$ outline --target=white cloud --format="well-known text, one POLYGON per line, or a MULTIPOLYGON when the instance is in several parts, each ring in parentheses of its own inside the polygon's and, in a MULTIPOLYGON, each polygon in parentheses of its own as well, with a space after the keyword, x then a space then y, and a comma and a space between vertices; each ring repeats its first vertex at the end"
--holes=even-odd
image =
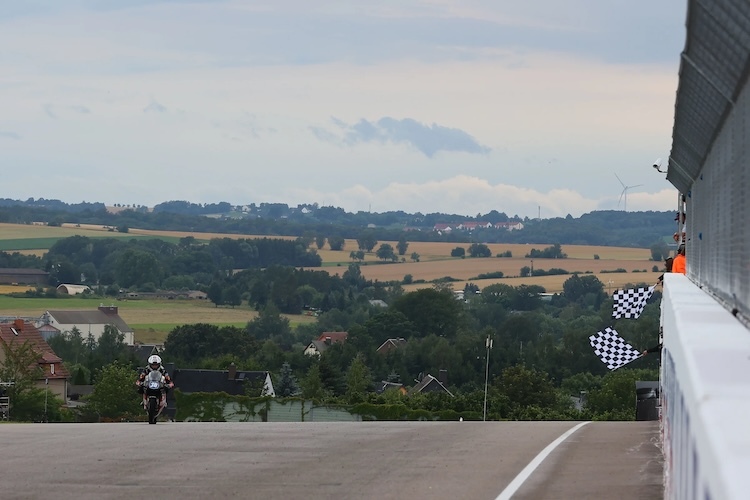
POLYGON ((4 131, 0 130, 0 138, 4 138, 9 139, 18 140, 22 139, 20 135, 14 132, 8 131, 4 131))
POLYGON ((673 0, 650 6, 648 12, 621 1, 606 8, 580 0, 564 3, 546 1, 432 0, 342 4, 337 2, 129 2, 118 0, 95 4, 81 0, 62 7, 20 10, 0 18, 0 44, 9 48, 0 58, 0 78, 0 130, 4 159, 20 167, 4 175, 4 185, 21 196, 76 199, 84 187, 114 201, 149 205, 176 198, 199 202, 274 202, 336 204, 350 210, 400 210, 473 214, 494 210, 535 217, 539 206, 551 215, 578 214, 599 208, 616 208, 621 187, 612 173, 641 188, 628 193, 628 209, 663 209, 667 183, 649 167, 656 156, 668 156, 684 16, 673 0), (659 31, 647 31, 636 40, 621 33, 626 20, 641 28, 661 23, 659 31), (31 171, 57 181, 34 184, 28 178, 31 171), (63 165, 67 176, 55 177, 63 165))
POLYGON ((167 108, 161 104, 156 101, 152 99, 151 101, 143 110, 144 113, 167 113, 167 108))

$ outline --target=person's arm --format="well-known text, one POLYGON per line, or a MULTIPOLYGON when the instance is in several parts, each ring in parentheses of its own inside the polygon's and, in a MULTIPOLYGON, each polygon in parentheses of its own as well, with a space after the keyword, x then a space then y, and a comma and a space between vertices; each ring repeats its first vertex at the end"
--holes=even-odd
POLYGON ((661 351, 662 347, 662 344, 659 344, 655 346, 645 350, 642 353, 642 355, 645 355, 649 353, 652 353, 661 351))

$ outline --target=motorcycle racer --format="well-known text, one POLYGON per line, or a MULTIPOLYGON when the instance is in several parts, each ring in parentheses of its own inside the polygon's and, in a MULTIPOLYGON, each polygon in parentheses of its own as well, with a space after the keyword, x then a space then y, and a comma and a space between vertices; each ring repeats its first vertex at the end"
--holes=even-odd
POLYGON ((171 378, 162 365, 162 360, 160 356, 156 355, 151 355, 148 359, 148 366, 140 371, 139 376, 135 383, 137 385, 139 394, 143 395, 143 406, 146 407, 147 403, 146 393, 145 392, 143 383, 147 375, 152 371, 159 371, 164 376, 165 386, 164 399, 163 397, 162 406, 166 406, 166 393, 169 389, 174 387, 174 383, 172 382, 171 378))

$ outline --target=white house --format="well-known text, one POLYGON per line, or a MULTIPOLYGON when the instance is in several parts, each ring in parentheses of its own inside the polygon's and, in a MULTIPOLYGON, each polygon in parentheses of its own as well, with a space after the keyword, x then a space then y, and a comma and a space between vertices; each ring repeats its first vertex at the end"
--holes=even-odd
POLYGON ((498 222, 493 226, 498 229, 504 229, 508 231, 519 230, 524 229, 524 224, 520 222, 498 222))
POLYGON ((36 327, 43 331, 47 330, 52 331, 51 326, 61 332, 70 332, 76 327, 81 334, 85 340, 90 333, 97 342, 108 325, 113 325, 118 331, 124 335, 124 343, 128 345, 134 345, 134 331, 119 315, 117 306, 106 306, 100 305, 96 311, 47 310, 36 323, 36 327))

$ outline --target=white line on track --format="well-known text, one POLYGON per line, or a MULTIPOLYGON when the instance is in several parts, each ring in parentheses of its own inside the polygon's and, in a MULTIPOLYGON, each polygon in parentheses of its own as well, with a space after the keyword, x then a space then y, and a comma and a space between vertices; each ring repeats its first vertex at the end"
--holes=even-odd
POLYGON ((590 421, 580 423, 563 434, 541 451, 508 485, 496 498, 496 500, 509 500, 534 471, 553 450, 570 436, 590 421))

